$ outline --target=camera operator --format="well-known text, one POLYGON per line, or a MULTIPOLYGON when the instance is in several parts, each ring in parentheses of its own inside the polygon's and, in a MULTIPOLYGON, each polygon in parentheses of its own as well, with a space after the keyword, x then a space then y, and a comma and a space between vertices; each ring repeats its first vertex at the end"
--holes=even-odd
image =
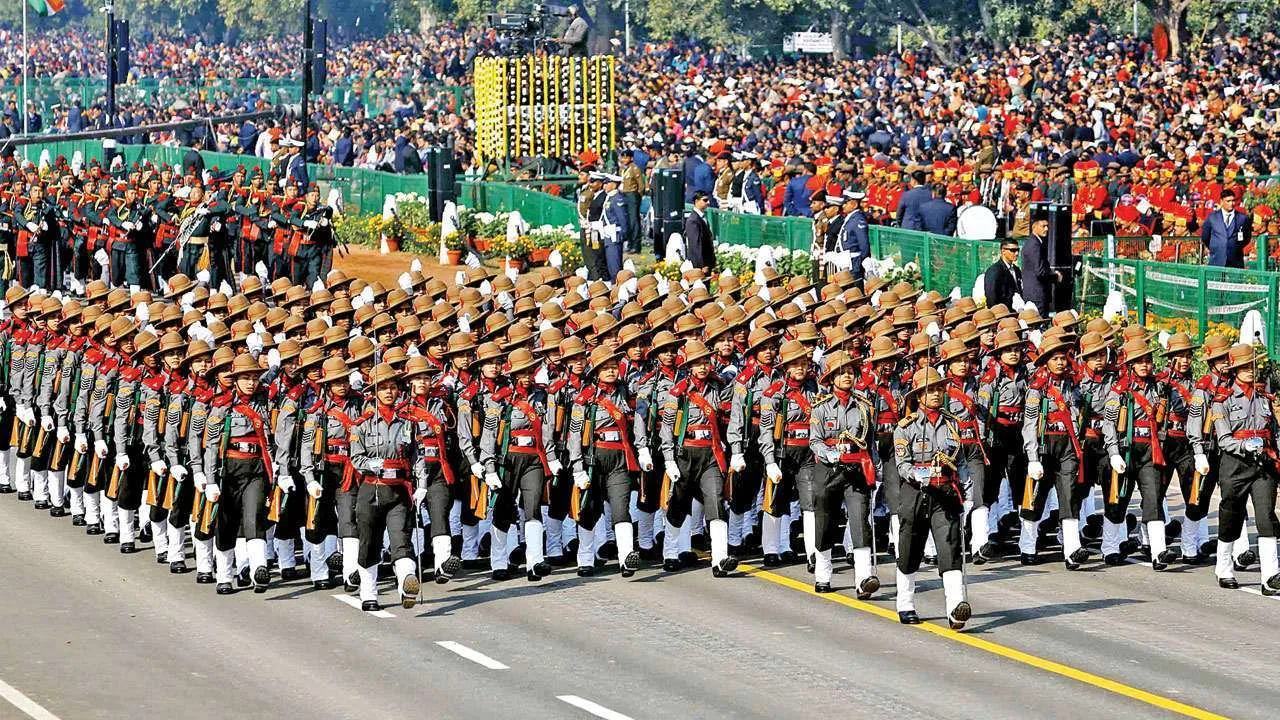
POLYGON ((568 57, 587 57, 588 34, 589 28, 587 22, 582 16, 577 4, 569 6, 568 10, 571 20, 562 38, 558 40, 562 55, 568 57))

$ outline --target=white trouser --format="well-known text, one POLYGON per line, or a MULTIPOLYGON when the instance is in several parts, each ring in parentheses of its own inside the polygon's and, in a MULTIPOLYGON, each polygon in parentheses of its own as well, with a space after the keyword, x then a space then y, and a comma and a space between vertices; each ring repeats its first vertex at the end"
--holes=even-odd
POLYGON ((693 499, 691 505, 690 521, 686 523, 690 536, 703 534, 705 529, 705 514, 703 505, 700 500, 693 499))
POLYGON ((0 451, 0 485, 7 486, 11 484, 10 465, 14 455, 12 447, 11 449, 0 451))
POLYGON ((49 501, 50 497, 47 474, 46 471, 30 470, 33 499, 36 502, 45 502, 49 501))
POLYGON ((1068 519, 1064 518, 1061 522, 1061 531, 1064 556, 1069 559, 1071 555, 1081 548, 1081 541, 1079 529, 1080 523, 1079 519, 1068 519))
POLYGON ((872 555, 871 548, 867 547, 856 548, 851 551, 854 562, 855 585, 860 587, 863 581, 876 574, 872 555))
MULTIPOLYGON (((87 525, 96 525, 103 522, 101 511, 102 494, 100 492, 90 493, 84 493, 81 488, 81 497, 83 498, 85 519, 87 525)), ((73 490, 73 503, 75 495, 73 490)))
POLYGON ((327 536, 323 542, 310 544, 308 558, 311 582, 325 581, 329 576, 327 564, 328 557, 332 554, 332 548, 336 546, 336 536, 327 536))
POLYGON ((548 509, 544 506, 543 510, 545 542, 545 554, 549 557, 562 557, 564 548, 562 537, 562 521, 550 517, 548 513, 548 509))
POLYGON ((942 577, 947 613, 950 617, 958 605, 967 599, 964 573, 960 570, 953 570, 942 573, 942 577))
POLYGON ((235 555, 234 550, 220 551, 222 550, 215 550, 216 568, 216 579, 219 584, 230 584, 234 575, 235 561, 235 555))
POLYGON ((508 541, 508 532, 504 529, 500 529, 496 526, 491 526, 490 531, 491 540, 490 549, 490 564, 491 570, 506 570, 509 566, 509 555, 507 547, 508 541))
POLYGON ((119 524, 118 507, 116 502, 106 496, 105 492, 96 493, 100 500, 100 510, 103 521, 105 534, 119 533, 119 524))
MULTIPOLYGON (((167 521, 150 521, 150 526, 152 535, 153 547, 156 557, 168 561, 169 541, 167 521)), ((176 550, 181 551, 181 547, 179 544, 176 550)))
POLYGON ((713 565, 719 565, 720 562, 728 558, 728 526, 725 520, 714 520, 709 523, 709 527, 711 544, 711 559, 713 565))
POLYGON ((463 539, 461 551, 461 558, 464 560, 474 560, 479 558, 479 538, 480 537, 478 525, 463 525, 461 534, 463 539))
POLYGON ((649 550, 653 547, 655 531, 654 513, 642 511, 637 511, 636 515, 638 530, 638 536, 637 541, 641 549, 649 550))
POLYGON ((1190 520, 1184 516, 1182 520, 1182 526, 1180 534, 1180 545, 1183 556, 1190 557, 1197 555, 1199 551, 1198 537, 1201 523, 1205 522, 1205 519, 1197 520, 1190 520))
POLYGON ((274 544, 276 557, 281 569, 289 569, 296 568, 297 562, 295 550, 296 540, 292 539, 286 540, 276 538, 274 544))
MULTIPOLYGON (((674 526, 664 517, 663 559, 677 559, 680 551, 680 541, 683 528, 674 526)), ((689 523, 687 517, 685 523, 689 523)))
POLYGON ((529 567, 544 561, 544 527, 542 522, 537 520, 527 520, 524 525, 526 541, 526 560, 529 567))
POLYGON ((576 554, 576 563, 579 568, 594 568, 595 558, 595 551, 594 547, 595 533, 580 526, 578 528, 578 546, 576 554))
POLYGON ((209 573, 214 572, 215 566, 215 562, 214 558, 215 552, 214 540, 211 538, 203 540, 197 539, 193 537, 193 545, 197 573, 209 573))
POLYGON ((1156 520, 1146 523, 1148 537, 1151 556, 1153 560, 1157 560, 1161 553, 1165 552, 1167 547, 1164 521, 1156 520))
MULTIPOLYGON (((67 488, 67 494, 70 512, 74 516, 84 516, 86 512, 85 505, 85 494, 81 486, 76 488, 67 488)), ((65 481, 65 473, 62 474, 65 481)))
POLYGON ((1264 585, 1280 572, 1280 566, 1277 555, 1277 538, 1258 536, 1258 553, 1260 561, 1260 582, 1264 585))
POLYGON ((1115 523, 1108 520, 1104 519, 1102 536, 1101 551, 1104 556, 1120 552, 1120 546, 1128 537, 1127 523, 1123 521, 1119 523, 1115 523))
POLYGON ((185 560, 185 527, 178 528, 166 522, 164 527, 166 542, 167 553, 166 560, 171 563, 185 560))
POLYGON ((15 485, 18 492, 31 492, 30 458, 17 457, 14 462, 14 467, 15 485))
POLYGON ((1034 555, 1037 551, 1037 544, 1040 520, 1033 520, 1021 519, 1021 531, 1019 539, 1019 550, 1021 554, 1034 555))
POLYGON ((343 558, 342 563, 342 573, 344 582, 358 569, 359 539, 344 537, 341 540, 343 558))
POLYGON ((134 542, 136 538, 136 530, 135 526, 137 511, 133 510, 126 510, 117 506, 118 525, 119 529, 120 541, 122 543, 134 542))
POLYGON ((980 506, 972 509, 969 515, 969 520, 972 534, 971 541, 971 551, 975 553, 989 542, 990 532, 989 526, 990 520, 990 510, 985 506, 980 506))
POLYGON ((814 559, 815 568, 814 572, 815 582, 820 583, 830 583, 833 573, 832 550, 816 551, 814 559))
POLYGON ((397 589, 403 598, 405 595, 403 592, 404 582, 407 577, 414 575, 417 571, 417 566, 415 561, 410 558, 400 558, 393 563, 393 567, 396 577, 397 589))
POLYGON ((377 599, 378 564, 368 567, 358 567, 357 571, 359 579, 359 597, 362 602, 378 600, 377 599))
POLYGON ((431 539, 433 554, 434 569, 438 572, 444 563, 451 555, 452 549, 451 538, 448 536, 438 536, 431 539))
MULTIPOLYGON (((791 541, 791 524, 792 516, 788 514, 779 518, 779 530, 778 549, 780 553, 792 552, 791 541)), ((763 516, 768 517, 767 512, 763 516)))
POLYGON ((765 555, 776 555, 780 553, 779 547, 782 523, 782 518, 775 517, 769 513, 765 513, 762 522, 762 550, 765 555))
POLYGON ((900 569, 896 569, 896 608, 898 612, 903 612, 915 610, 914 599, 916 580, 916 573, 908 574, 903 573, 900 569))
POLYGON ((635 550, 634 527, 628 520, 614 525, 615 535, 618 552, 619 565, 625 562, 628 555, 635 550))
POLYGON ((267 542, 263 539, 249 539, 246 541, 248 560, 251 571, 256 572, 257 569, 266 567, 268 563, 267 558, 267 542))
POLYGON ((65 471, 47 471, 46 476, 50 501, 54 507, 63 507, 66 500, 65 471))
POLYGON ((816 517, 813 511, 802 511, 802 529, 806 560, 813 557, 816 552, 816 517))

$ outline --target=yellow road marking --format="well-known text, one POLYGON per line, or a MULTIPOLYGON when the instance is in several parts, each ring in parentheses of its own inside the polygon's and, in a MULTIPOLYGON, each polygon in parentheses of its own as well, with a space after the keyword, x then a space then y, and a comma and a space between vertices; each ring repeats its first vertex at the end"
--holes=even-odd
MULTIPOLYGON (((1223 716, 1066 665, 1032 655, 1028 653, 931 623, 922 623, 911 627, 1026 665, 1074 680, 1184 716, 1204 720, 1226 720, 1223 716)), ((741 564, 737 568, 754 577, 898 623, 898 614, 894 611, 838 593, 816 593, 809 584, 749 565, 741 564)))

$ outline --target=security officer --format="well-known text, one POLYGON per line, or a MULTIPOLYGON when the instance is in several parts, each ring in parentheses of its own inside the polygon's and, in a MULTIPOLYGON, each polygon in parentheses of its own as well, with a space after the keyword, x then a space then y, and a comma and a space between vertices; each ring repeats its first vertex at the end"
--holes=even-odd
POLYGON ((601 233, 605 257, 606 277, 610 279, 616 278, 622 268, 624 250, 627 246, 627 239, 632 231, 627 208, 623 195, 618 190, 623 178, 610 174, 604 176, 605 203, 601 220, 601 233))
POLYGON ((815 592, 831 592, 832 549, 839 538, 839 521, 842 502, 848 513, 849 535, 852 544, 848 551, 853 557, 856 590, 859 599, 869 599, 881 586, 874 570, 873 531, 870 521, 880 461, 874 436, 873 407, 861 393, 855 390, 857 359, 843 351, 836 351, 826 361, 823 384, 831 393, 816 399, 811 412, 808 436, 809 445, 817 461, 814 467, 814 506, 816 535, 815 592))
POLYGON ((381 609, 377 599, 378 566, 382 557, 383 537, 386 533, 402 607, 411 610, 421 589, 411 539, 414 509, 427 497, 425 462, 420 455, 415 421, 400 412, 400 375, 390 364, 380 363, 371 372, 371 383, 375 400, 373 412, 350 431, 350 464, 363 478, 356 499, 356 515, 360 541, 359 568, 362 611, 376 611, 381 609))
POLYGON ((625 239, 625 247, 632 253, 640 253, 640 211, 641 199, 647 192, 644 174, 634 161, 633 150, 622 150, 618 156, 621 167, 621 194, 627 211, 627 233, 625 239))
POLYGON ((1238 343, 1229 350, 1228 371, 1234 375, 1234 382, 1225 397, 1218 395, 1210 411, 1214 434, 1221 450, 1219 477, 1220 486, 1218 554, 1215 572, 1221 588, 1238 589, 1232 561, 1232 545, 1242 533, 1245 518, 1243 514, 1246 502, 1251 498, 1255 509, 1261 572, 1261 592, 1269 596, 1280 595, 1280 568, 1277 561, 1277 520, 1276 513, 1277 463, 1277 421, 1273 410, 1272 399, 1256 386, 1257 359, 1254 347, 1238 343))
POLYGON ((588 371, 591 382, 573 400, 567 437, 567 456, 575 487, 573 497, 579 530, 578 564, 579 575, 595 573, 591 539, 607 505, 611 514, 607 519, 615 531, 621 575, 630 578, 640 566, 641 558, 635 547, 634 529, 630 515, 630 498, 633 480, 642 471, 653 471, 654 465, 644 417, 635 411, 635 402, 627 385, 620 376, 618 354, 606 344, 592 349, 588 371))
POLYGON ((945 379, 933 368, 922 368, 914 373, 908 402, 915 400, 919 405, 899 422, 894 434, 895 457, 902 483, 899 502, 900 522, 897 568, 897 608, 902 624, 920 624, 914 602, 916 575, 923 557, 926 536, 932 535, 938 553, 938 565, 942 580, 949 624, 952 630, 962 630, 972 613, 967 601, 963 567, 962 516, 965 493, 956 463, 960 450, 959 433, 954 419, 945 410, 945 379))

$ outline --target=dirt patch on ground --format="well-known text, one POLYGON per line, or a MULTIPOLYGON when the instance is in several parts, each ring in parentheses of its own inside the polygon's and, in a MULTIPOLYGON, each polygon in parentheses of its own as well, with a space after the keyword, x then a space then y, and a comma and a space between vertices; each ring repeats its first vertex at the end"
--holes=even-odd
POLYGON ((370 282, 378 281, 388 288, 397 287, 397 279, 401 273, 408 271, 412 262, 415 257, 421 260, 424 274, 440 278, 447 283, 451 283, 459 266, 442 266, 438 264, 436 257, 429 255, 418 255, 402 252, 383 254, 372 248, 360 246, 351 246, 345 256, 340 255, 334 258, 334 267, 341 269, 351 277, 357 277, 370 282))

